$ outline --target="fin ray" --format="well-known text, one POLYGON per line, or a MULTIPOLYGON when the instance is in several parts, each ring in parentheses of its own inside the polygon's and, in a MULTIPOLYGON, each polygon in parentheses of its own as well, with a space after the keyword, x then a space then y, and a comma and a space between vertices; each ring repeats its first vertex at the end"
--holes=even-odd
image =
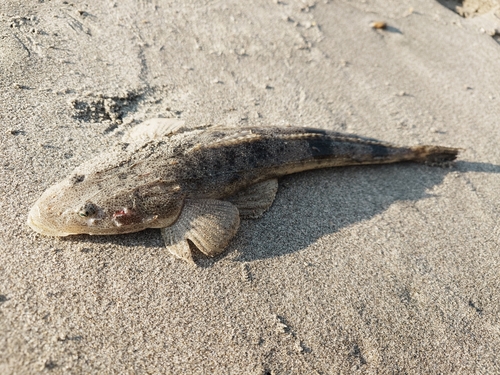
POLYGON ((278 183, 277 179, 271 179, 250 186, 250 187, 228 198, 228 201, 235 205, 238 209, 242 218, 258 218, 266 211, 267 211, 274 201, 278 187, 278 183))
POLYGON ((175 223, 171 226, 161 230, 166 245, 170 252, 176 256, 189 262, 193 262, 191 251, 188 251, 189 247, 187 240, 191 241, 201 252, 208 256, 213 257, 221 253, 236 233, 239 227, 239 213, 237 208, 229 202, 210 199, 200 199, 196 200, 187 200, 179 217, 175 223))

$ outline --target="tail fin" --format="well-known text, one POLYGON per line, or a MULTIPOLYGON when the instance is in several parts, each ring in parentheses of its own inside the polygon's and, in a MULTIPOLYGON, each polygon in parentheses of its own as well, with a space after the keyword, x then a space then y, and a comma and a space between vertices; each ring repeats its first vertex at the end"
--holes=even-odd
POLYGON ((442 165, 455 160, 460 150, 461 149, 448 147, 438 146, 415 146, 411 148, 414 153, 414 161, 431 165, 442 165))

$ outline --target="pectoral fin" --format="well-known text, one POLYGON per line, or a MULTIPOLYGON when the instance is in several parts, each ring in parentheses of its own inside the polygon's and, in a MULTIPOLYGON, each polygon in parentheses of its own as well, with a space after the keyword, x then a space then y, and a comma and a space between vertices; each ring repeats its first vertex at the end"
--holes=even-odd
POLYGON ((253 185, 229 198, 227 199, 238 208, 241 218, 258 218, 271 206, 275 198, 278 187, 278 183, 277 179, 271 179, 253 185))
POLYGON ((240 222, 238 209, 231 202, 207 199, 201 200, 187 200, 177 221, 171 226, 161 230, 167 249, 175 256, 194 264, 192 253, 187 240, 191 241, 200 251, 208 256, 213 257, 221 253, 236 233, 240 222))

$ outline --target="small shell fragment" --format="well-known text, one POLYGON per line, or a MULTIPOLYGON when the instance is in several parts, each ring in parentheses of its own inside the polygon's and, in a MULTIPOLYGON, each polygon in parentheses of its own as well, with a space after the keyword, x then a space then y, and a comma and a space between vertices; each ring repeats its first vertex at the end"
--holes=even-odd
POLYGON ((375 21, 371 23, 370 26, 375 29, 385 29, 387 27, 387 23, 383 21, 375 21))

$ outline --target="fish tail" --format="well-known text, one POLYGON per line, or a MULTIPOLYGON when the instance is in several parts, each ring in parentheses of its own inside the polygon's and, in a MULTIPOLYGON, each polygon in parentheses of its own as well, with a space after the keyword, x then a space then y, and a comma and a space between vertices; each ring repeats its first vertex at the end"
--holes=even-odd
POLYGON ((443 165, 452 161, 456 159, 460 148, 445 147, 441 146, 412 146, 411 149, 413 153, 411 160, 413 161, 430 165, 443 165))

